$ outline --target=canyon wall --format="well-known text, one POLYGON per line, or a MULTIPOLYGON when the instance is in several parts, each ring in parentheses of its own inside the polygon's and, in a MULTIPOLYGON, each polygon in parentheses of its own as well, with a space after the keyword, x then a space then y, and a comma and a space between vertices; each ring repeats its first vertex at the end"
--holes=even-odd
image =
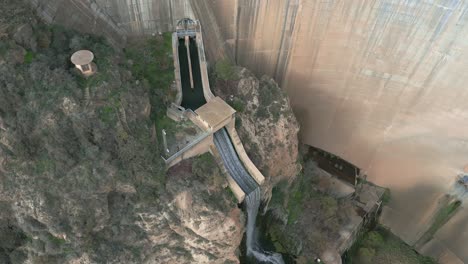
MULTIPOLYGON (((194 17, 202 23, 207 54, 211 62, 226 55, 257 74, 267 74, 273 76, 289 94, 292 106, 301 125, 301 142, 318 147, 342 157, 362 168, 371 180, 392 190, 392 200, 384 212, 382 222, 410 244, 415 243, 431 223, 441 197, 448 193, 453 194, 456 177, 468 163, 468 43, 468 0, 291 0, 287 1, 247 0, 183 0, 113 1, 97 0, 98 4, 127 35, 150 34, 171 29, 180 17, 194 17)), ((468 226, 468 209, 463 209, 434 236, 440 250, 427 252, 437 256, 450 253, 468 263, 468 233, 459 231, 468 226)))

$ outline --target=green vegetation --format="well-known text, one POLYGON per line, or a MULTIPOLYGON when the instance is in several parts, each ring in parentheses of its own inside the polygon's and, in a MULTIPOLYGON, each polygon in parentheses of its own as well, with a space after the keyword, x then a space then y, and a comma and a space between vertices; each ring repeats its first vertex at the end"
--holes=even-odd
POLYGON ((36 54, 35 53, 31 51, 27 51, 25 55, 24 56, 24 61, 26 64, 30 64, 36 56, 36 54))
POLYGON ((238 201, 235 195, 232 191, 230 187, 228 185, 225 189, 225 191, 228 195, 227 194, 229 201, 230 201, 234 204, 238 202, 238 201))
POLYGON ((445 224, 461 205, 461 201, 456 200, 450 203, 445 207, 440 210, 439 210, 431 227, 429 230, 433 230, 433 234, 434 233, 441 227, 445 224))
POLYGON ((422 237, 419 239, 418 244, 424 244, 430 240, 431 240, 434 234, 456 213, 461 204, 461 201, 457 200, 451 202, 439 209, 435 216, 432 224, 422 237))
POLYGON ((192 171, 196 176, 201 177, 206 177, 209 175, 210 178, 215 172, 216 174, 219 170, 217 165, 212 155, 208 153, 206 153, 201 155, 194 159, 194 161, 192 164, 192 171))
POLYGON ((228 80, 235 80, 238 78, 236 72, 234 65, 227 59, 223 59, 223 60, 218 61, 215 66, 215 71, 216 75, 219 79, 227 81, 228 80))
POLYGON ((201 194, 205 202, 212 205, 215 208, 220 211, 226 212, 232 209, 235 204, 237 203, 237 199, 228 186, 227 188, 222 188, 222 186, 225 181, 225 179, 214 158, 210 153, 206 153, 201 155, 194 158, 192 165, 192 173, 206 186, 215 192, 206 191, 201 194), (226 204, 230 204, 233 206, 226 206, 226 204))
POLYGON ((49 157, 42 157, 42 158, 38 160, 35 164, 35 172, 40 175, 47 172, 51 171, 55 169, 55 164, 54 160, 49 157))
POLYGON ((285 180, 283 180, 273 187, 272 192, 272 197, 269 204, 270 207, 283 207, 285 200, 286 196, 285 192, 287 191, 288 186, 288 182, 285 180))
POLYGON ((98 115, 101 121, 102 121, 107 124, 110 124, 116 121, 116 113, 115 109, 111 106, 107 106, 109 105, 101 107, 98 110, 98 115))
POLYGON ((308 260, 312 259, 314 252, 320 252, 330 237, 336 236, 337 228, 336 228, 345 216, 343 214, 346 204, 327 194, 319 192, 314 186, 316 185, 316 164, 310 161, 307 161, 301 174, 297 176, 294 182, 288 186, 288 182, 281 182, 272 189, 273 195, 270 204, 270 208, 276 212, 274 216, 267 217, 266 222, 269 239, 273 242, 275 249, 279 252, 300 256, 304 259, 308 260), (276 216, 283 215, 280 221, 276 216), (307 249, 307 252, 300 251, 307 249))
POLYGON ((65 245, 66 241, 65 239, 54 236, 52 234, 48 233, 47 234, 47 239, 53 244, 57 246, 65 245))
POLYGON ((136 41, 130 45, 125 50, 125 54, 130 63, 130 69, 134 77, 143 80, 143 84, 149 88, 149 97, 151 105, 151 119, 156 125, 158 142, 162 143, 161 129, 165 129, 171 136, 176 130, 177 124, 166 116, 166 111, 168 102, 172 102, 175 97, 175 91, 169 89, 174 79, 174 73, 172 53, 172 38, 171 33, 164 33, 163 35, 145 40, 136 41))
POLYGON ((4 41, 0 41, 0 56, 4 56, 6 54, 10 47, 9 43, 4 41))
POLYGON ((231 106, 232 107, 238 112, 243 112, 245 108, 245 104, 241 99, 235 98, 235 99, 229 102, 229 103, 231 106))
POLYGON ((174 72, 172 54, 172 42, 171 33, 164 33, 163 35, 143 41, 139 41, 131 44, 125 51, 126 58, 132 62, 130 68, 134 77, 146 80, 150 90, 150 99, 152 107, 152 120, 157 122, 165 115, 166 107, 166 102, 172 102, 175 95, 175 93, 169 89, 174 79, 174 72))
POLYGON ((303 210, 304 203, 311 200, 316 201, 322 215, 327 219, 337 213, 338 203, 336 199, 326 194, 320 193, 313 188, 316 183, 316 180, 314 176, 316 168, 316 164, 311 161, 306 161, 302 173, 298 175, 294 183, 289 189, 289 196, 287 201, 288 220, 288 224, 293 224, 298 218, 303 210))
MULTIPOLYGON (((75 49, 88 49, 93 51, 95 57, 93 62, 98 66, 98 70, 96 74, 86 78, 79 74, 76 76, 78 84, 82 88, 88 87, 92 88, 96 88, 105 83, 116 80, 116 76, 114 76, 115 68, 114 58, 115 52, 113 48, 109 46, 104 38, 93 36, 85 36, 81 38, 78 38, 75 42, 75 49)), ((124 86, 114 87, 112 96, 110 96, 108 100, 112 100, 119 95, 122 89, 127 88, 124 86)), ((54 32, 61 32, 55 34, 64 34, 63 29, 55 25, 52 30, 54 32)), ((51 46, 60 45, 59 41, 55 37, 51 46)))
POLYGON ((389 188, 386 188, 384 194, 382 196, 382 205, 386 205, 390 202, 391 198, 391 192, 389 188))
POLYGON ((311 185, 306 182, 306 178, 302 174, 298 176, 296 184, 293 185, 290 191, 291 193, 289 197, 287 205, 288 217, 288 224, 292 224, 296 221, 299 216, 300 212, 302 212, 303 206, 303 201, 306 195, 310 197, 311 196, 315 196, 316 193, 310 190, 311 185))
MULTIPOLYGON (((27 199, 39 199, 43 205, 42 212, 49 220, 45 224, 47 228, 28 220, 29 215, 23 215, 27 245, 15 242, 20 251, 43 252, 40 260, 31 258, 42 263, 64 263, 66 255, 73 253, 73 249, 88 251, 94 264, 124 259, 134 263, 141 263, 141 255, 132 243, 122 244, 115 233, 107 233, 112 227, 124 222, 130 223, 122 227, 121 234, 130 233, 129 241, 142 241, 145 232, 133 224, 136 204, 141 211, 164 210, 166 204, 161 202, 161 193, 166 192, 166 166, 160 156, 152 128, 155 120, 162 120, 161 124, 172 130, 172 122, 165 117, 165 107, 171 96, 170 91, 173 75, 170 41, 170 34, 142 42, 141 46, 132 46, 125 55, 116 51, 102 38, 82 34, 59 26, 33 25, 33 30, 38 42, 37 52, 24 51, 32 48, 26 42, 20 45, 9 39, 12 34, 8 34, 0 42, 0 56, 6 55, 0 71, 2 77, 14 71, 16 78, 0 78, 2 84, 16 89, 1 89, 0 102, 0 111, 7 124, 20 124, 8 127, 7 135, 11 138, 11 147, 2 152, 7 158, 4 183, 9 186, 7 196, 17 188, 28 190, 23 193, 27 199), (88 78, 83 78, 70 64, 70 54, 79 49, 90 49, 94 54, 98 72, 88 78), (103 203, 110 220, 101 223, 102 215, 92 213, 102 211, 103 203), (83 235, 69 241, 56 233, 71 237, 75 231, 83 235), (151 103, 152 121, 146 115, 148 97, 151 103), (131 194, 111 186, 121 186, 132 189, 131 194), (93 230, 99 223, 104 224, 100 230, 93 230), (133 251, 135 260, 128 254, 128 250, 133 251), (54 235, 47 233, 51 229, 55 230, 54 235), (98 192, 99 198, 93 197, 98 192)), ((37 20, 27 15, 28 24, 37 20)), ((9 31, 17 27, 7 25, 9 31)), ((9 258, 1 254, 1 259, 9 258)), ((14 215, 7 212, 6 216, 14 215)))
POLYGON ((409 264, 436 264, 437 262, 431 258, 419 254, 411 247, 394 235, 388 230, 381 226, 378 226, 375 230, 365 233, 353 246, 347 254, 347 257, 345 263, 350 264, 375 264, 373 263, 386 264, 402 263, 409 264))
POLYGON ((328 195, 319 192, 313 189, 313 185, 310 177, 302 175, 301 173, 292 188, 288 201, 287 212, 288 210, 288 225, 294 224, 301 214, 303 212, 305 201, 309 201, 314 200, 318 202, 319 209, 321 214, 324 218, 328 218, 332 217, 337 214, 338 206, 338 201, 334 198, 328 195))
POLYGON ((281 107, 286 102, 284 101, 287 96, 284 91, 273 82, 269 79, 262 79, 260 84, 259 97, 259 107, 257 108, 256 115, 259 118, 263 119, 267 118, 271 115, 274 121, 278 121, 278 120, 281 115, 283 110, 281 107))

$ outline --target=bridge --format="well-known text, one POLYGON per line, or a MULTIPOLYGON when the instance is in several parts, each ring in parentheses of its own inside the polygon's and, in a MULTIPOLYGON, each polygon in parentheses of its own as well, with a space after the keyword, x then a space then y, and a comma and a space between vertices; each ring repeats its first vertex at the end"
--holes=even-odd
POLYGON ((167 110, 167 115, 176 122, 181 122, 185 120, 189 120, 202 131, 185 146, 165 159, 166 164, 170 167, 185 159, 208 152, 212 154, 228 180, 229 185, 239 202, 243 201, 246 196, 256 190, 264 181, 264 177, 248 156, 235 129, 235 110, 220 98, 213 95, 210 88, 201 28, 199 23, 190 19, 183 19, 178 22, 177 28, 172 37, 173 54, 177 95, 175 100, 167 110))

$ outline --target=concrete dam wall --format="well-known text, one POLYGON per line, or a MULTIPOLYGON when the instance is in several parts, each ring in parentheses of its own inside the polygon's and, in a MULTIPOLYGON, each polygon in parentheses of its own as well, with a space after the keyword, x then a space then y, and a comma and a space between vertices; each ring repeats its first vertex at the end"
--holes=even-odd
MULTIPOLYGON (((293 108, 302 127, 301 138, 303 142, 336 154, 362 168, 370 180, 392 189, 392 200, 383 213, 382 222, 409 243, 414 244, 430 226, 442 196, 454 193, 456 177, 468 163, 468 0, 261 0, 96 0, 95 2, 127 36, 172 30, 179 17, 191 17, 200 20, 203 27, 206 53, 210 61, 227 56, 258 74, 267 74, 275 77, 289 94, 293 108)), ((432 242, 418 250, 436 257, 447 254, 468 263, 468 210, 463 203, 461 211, 436 233, 432 242)), ((54 2, 75 2, 70 0, 54 2)))
MULTIPOLYGON (((383 213, 382 222, 410 244, 414 244, 430 226, 439 207, 439 202, 445 194, 454 192, 457 176, 468 163, 468 19, 468 1, 392 1, 388 0, 368 1, 304 1, 290 1, 238 1, 232 16, 220 15, 219 24, 228 49, 239 64, 253 69, 256 73, 273 75, 288 93, 294 110, 301 123, 301 141, 338 155, 362 168, 370 180, 392 189, 392 201, 383 213)), ((468 235, 465 231, 468 224, 468 209, 463 205, 462 210, 435 234, 432 243, 417 249, 438 258, 449 254, 449 264, 460 260, 468 264, 468 235)), ((212 1, 215 10, 223 10, 224 1, 212 1)))

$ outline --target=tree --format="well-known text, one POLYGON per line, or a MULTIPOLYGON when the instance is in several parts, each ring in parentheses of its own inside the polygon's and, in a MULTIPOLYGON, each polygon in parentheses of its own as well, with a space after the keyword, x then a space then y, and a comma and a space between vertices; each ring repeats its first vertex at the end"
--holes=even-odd
POLYGON ((223 59, 223 60, 218 61, 215 66, 216 75, 221 79, 224 80, 234 80, 236 77, 236 73, 234 67, 231 62, 227 59, 223 59))

